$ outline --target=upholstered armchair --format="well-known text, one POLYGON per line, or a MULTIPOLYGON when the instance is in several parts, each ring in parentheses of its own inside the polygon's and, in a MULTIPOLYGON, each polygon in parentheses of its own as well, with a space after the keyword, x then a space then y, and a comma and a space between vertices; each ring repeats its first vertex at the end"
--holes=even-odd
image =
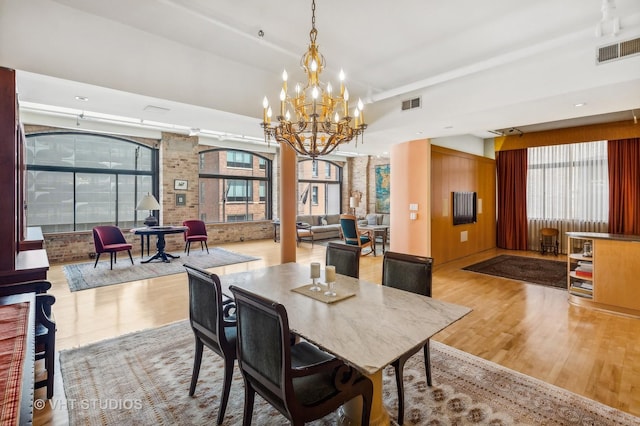
POLYGON ((358 228, 357 220, 355 215, 345 214, 340 214, 340 221, 342 233, 345 244, 354 245, 358 246, 362 249, 369 248, 369 251, 361 253, 364 255, 372 253, 375 257, 375 241, 373 232, 369 231, 360 231, 358 228))
POLYGON ((204 346, 206 346, 224 359, 224 375, 222 393, 217 419, 217 425, 222 424, 228 401, 236 356, 236 325, 235 318, 226 314, 234 307, 230 299, 223 300, 219 277, 215 274, 188 264, 184 264, 188 276, 189 294, 189 319, 195 338, 195 355, 189 395, 194 396, 199 374, 204 346))
MULTIPOLYGON (((433 258, 386 251, 384 255, 382 273, 382 285, 396 288, 425 296, 431 297, 432 279, 432 272, 433 258)), ((421 349, 417 347, 414 351, 407 353, 392 363, 395 370, 395 375, 398 393, 398 423, 403 425, 404 405, 403 368, 408 359, 421 349)), ((426 375, 428 387, 432 385, 431 371, 429 349, 429 339, 423 347, 426 375)))
POLYGON ((237 343, 238 361, 243 376, 245 387, 245 401, 243 419, 243 425, 251 425, 254 401, 256 392, 288 419, 294 425, 300 425, 321 418, 334 411, 351 399, 360 396, 363 402, 362 406, 361 425, 368 425, 372 401, 373 386, 370 380, 331 355, 304 340, 292 346, 287 313, 283 305, 237 287, 231 286, 237 309, 238 339, 237 343))
POLYGON ((327 243, 325 265, 334 265, 336 269, 336 273, 349 276, 356 278, 359 278, 359 271, 361 250, 361 246, 350 245, 333 242, 327 243))
POLYGON ((97 226, 93 228, 93 234, 96 253, 96 260, 94 265, 94 269, 96 267, 101 254, 106 252, 110 254, 110 269, 113 269, 113 263, 117 261, 116 257, 118 251, 127 251, 133 266, 134 263, 131 254, 132 244, 128 244, 121 230, 116 226, 106 225, 104 226, 97 226))
POLYGON ((182 225, 188 228, 184 234, 185 244, 185 252, 189 255, 190 250, 190 246, 192 242, 201 242, 201 250, 204 250, 206 246, 207 253, 209 253, 208 248, 207 242, 208 236, 206 226, 203 220, 185 220, 182 225))

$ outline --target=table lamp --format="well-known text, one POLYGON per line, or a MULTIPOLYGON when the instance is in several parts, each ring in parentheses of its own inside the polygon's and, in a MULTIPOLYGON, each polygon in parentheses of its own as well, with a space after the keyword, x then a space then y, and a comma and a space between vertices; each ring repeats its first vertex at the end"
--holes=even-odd
POLYGON ((359 205, 358 200, 356 197, 352 196, 349 199, 349 206, 351 210, 353 215, 355 215, 355 210, 358 206, 359 205))
POLYGON ((149 216, 145 219, 144 224, 149 227, 152 226, 156 226, 158 223, 157 219, 153 215, 153 210, 160 210, 161 207, 155 197, 149 193, 144 196, 138 204, 135 210, 149 210, 149 216))

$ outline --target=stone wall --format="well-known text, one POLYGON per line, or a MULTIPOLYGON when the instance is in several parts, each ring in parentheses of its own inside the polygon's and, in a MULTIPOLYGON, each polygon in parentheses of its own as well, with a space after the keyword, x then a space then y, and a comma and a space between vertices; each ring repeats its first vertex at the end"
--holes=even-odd
MULTIPOLYGON (((390 164, 389 158, 379 157, 367 156, 365 157, 354 157, 349 159, 348 165, 352 172, 347 187, 349 188, 348 192, 348 196, 354 196, 360 200, 356 210, 356 217, 364 217, 369 213, 375 213, 376 198, 375 179, 375 167, 378 165, 390 164)), ((347 199, 347 208, 348 206, 348 197, 347 199)))
MULTIPOLYGON (((92 233, 91 231, 44 234, 45 241, 44 245, 50 264, 84 261, 88 262, 93 261, 95 250, 92 233)), ((209 247, 224 243, 265 239, 273 239, 273 226, 270 220, 259 222, 248 222, 213 224, 207 225, 209 247)), ((184 249, 184 240, 182 234, 166 235, 166 251, 178 254, 182 253, 184 249)), ((140 258, 140 237, 131 233, 127 229, 123 229, 123 233, 128 242, 133 244, 132 256, 140 258)), ((126 253, 119 253, 118 258, 128 260, 126 253)), ((151 237, 151 250, 155 247, 154 237, 151 237)), ((192 250, 200 247, 192 245, 192 250)), ((108 259, 108 255, 102 255, 108 259)))
MULTIPOLYGON (((160 225, 181 225, 183 220, 198 218, 199 202, 198 195, 199 151, 210 147, 199 146, 197 137, 163 132, 161 140, 127 137, 126 138, 141 143, 159 148, 160 158, 160 195, 158 200, 162 207, 160 214, 160 225), (177 179, 189 181, 187 190, 176 190, 173 183, 177 179), (186 198, 186 205, 176 205, 176 194, 183 194, 186 198)), ((71 232, 44 234, 45 241, 44 246, 51 264, 67 262, 92 261, 95 250, 92 231, 71 232)), ((263 221, 206 224, 209 237, 208 243, 210 247, 222 243, 256 240, 273 238, 273 226, 270 220, 263 221)), ((184 248, 184 237, 180 234, 166 235, 166 251, 171 252, 182 252, 184 248)), ((132 234, 129 229, 123 229, 124 236, 133 246, 132 255, 140 257, 140 237, 132 234)), ((50 127, 25 125, 25 134, 64 130, 50 127)), ((156 243, 151 241, 152 250, 156 243)), ((122 259, 123 253, 118 256, 122 259)))

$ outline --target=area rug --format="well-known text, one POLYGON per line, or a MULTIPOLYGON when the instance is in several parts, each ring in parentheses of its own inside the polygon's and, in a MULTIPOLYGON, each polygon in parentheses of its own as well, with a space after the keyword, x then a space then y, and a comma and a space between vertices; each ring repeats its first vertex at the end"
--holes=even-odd
POLYGON ((154 261, 149 263, 141 264, 139 258, 134 258, 133 266, 126 253, 119 253, 118 260, 113 266, 111 271, 108 253, 103 255, 106 259, 100 260, 94 269, 94 263, 73 264, 62 266, 71 291, 76 291, 126 282, 185 272, 184 262, 202 268, 209 268, 256 260, 258 258, 215 247, 209 248, 209 252, 193 249, 187 257, 185 253, 179 253, 180 257, 168 263, 154 261))
POLYGON ((552 260, 548 260, 521 256, 502 255, 462 268, 462 269, 505 278, 564 289, 567 290, 567 266, 566 262, 552 260))
MULTIPOLYGON (((194 397, 188 396, 194 350, 194 339, 187 320, 156 329, 147 330, 59 353, 62 375, 71 425, 121 425, 125 424, 184 425, 215 424, 223 373, 221 358, 205 347, 199 379, 194 397)), ((625 413, 434 341, 431 345, 433 387, 426 386, 423 356, 420 352, 405 364, 405 425, 638 425, 640 419, 625 413)), ((242 424, 243 382, 236 363, 224 425, 238 425, 242 424)), ((260 398, 256 397, 253 420, 254 425, 288 424, 285 418, 260 398)), ((383 373, 383 399, 393 421, 397 414, 397 394, 393 370, 389 367, 383 373)), ((335 413, 311 424, 316 425, 335 425, 338 417, 335 413)))

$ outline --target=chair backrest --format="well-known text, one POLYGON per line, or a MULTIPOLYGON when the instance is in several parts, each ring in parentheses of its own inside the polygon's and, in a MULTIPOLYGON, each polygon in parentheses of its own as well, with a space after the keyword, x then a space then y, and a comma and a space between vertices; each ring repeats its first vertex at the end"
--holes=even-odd
POLYGON ((248 380, 257 391, 266 391, 270 394, 270 403, 284 408, 287 395, 293 395, 293 385, 290 368, 291 364, 290 335, 287 312, 283 305, 232 285, 230 289, 233 293, 236 304, 237 332, 237 353, 238 363, 246 380, 248 380))
POLYGON ((336 273, 349 276, 356 278, 359 278, 359 270, 361 250, 362 250, 360 246, 350 245, 332 242, 328 242, 326 250, 326 254, 325 265, 334 265, 336 269, 336 273))
POLYGON ((340 214, 340 221, 342 232, 344 238, 346 243, 351 244, 355 244, 360 245, 360 241, 359 234, 357 226, 356 216, 348 214, 340 214))
POLYGON ((384 254, 382 274, 382 285, 384 285, 431 297, 433 259, 429 257, 418 256, 407 254, 388 251, 384 254))
POLYGON ((189 294, 189 315, 191 326, 202 338, 207 340, 209 344, 213 344, 222 351, 222 345, 228 344, 224 333, 223 320, 221 285, 218 275, 188 264, 184 264, 188 276, 189 294))
POLYGON ((104 225, 100 226, 93 227, 93 234, 95 247, 98 254, 104 251, 104 247, 108 245, 126 243, 126 240, 122 232, 119 227, 111 225, 104 225))
POLYGON ((185 240, 189 236, 199 235, 200 236, 206 236, 207 232, 205 222, 201 220, 186 220, 182 222, 184 227, 185 225, 188 229, 184 234, 185 240))

